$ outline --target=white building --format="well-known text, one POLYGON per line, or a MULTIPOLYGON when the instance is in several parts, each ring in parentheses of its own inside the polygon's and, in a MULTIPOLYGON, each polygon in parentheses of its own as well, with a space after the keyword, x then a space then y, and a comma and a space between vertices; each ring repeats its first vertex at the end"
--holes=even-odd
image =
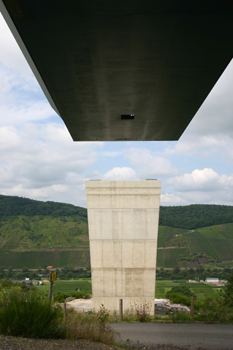
POLYGON ((217 278, 206 278, 205 283, 219 283, 219 279, 217 278))

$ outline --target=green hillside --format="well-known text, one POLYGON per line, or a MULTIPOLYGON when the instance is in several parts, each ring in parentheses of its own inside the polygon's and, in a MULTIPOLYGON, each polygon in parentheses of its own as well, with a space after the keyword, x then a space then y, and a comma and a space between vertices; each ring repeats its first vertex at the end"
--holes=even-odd
POLYGON ((86 267, 90 266, 90 257, 89 250, 78 250, 72 251, 68 250, 66 251, 32 251, 26 252, 4 251, 0 251, 0 266, 3 266, 7 268, 20 269, 25 268, 30 269, 34 269, 43 268, 48 266, 52 266, 57 268, 68 267, 86 267))
MULTIPOLYGON (((163 226, 167 226, 175 228, 191 229, 228 223, 233 223, 233 206, 217 205, 197 205, 180 206, 166 207, 160 206, 160 218, 159 225, 163 226)), ((20 197, 0 195, 0 220, 12 216, 24 216, 31 217, 39 215, 42 216, 50 216, 54 218, 61 217, 82 217, 84 220, 87 219, 87 209, 68 204, 52 202, 44 202, 20 197)))
POLYGON ((226 261, 231 265, 233 261, 233 223, 228 223, 230 224, 217 225, 201 228, 194 230, 175 229, 170 227, 162 226, 159 227, 158 249, 157 258, 157 267, 173 267, 177 266, 184 267, 194 267, 198 264, 214 264, 226 261))
MULTIPOLYGON (((16 268, 34 268, 49 265, 60 267, 68 266, 73 267, 84 267, 90 265, 87 217, 86 209, 67 204, 36 201, 24 198, 0 195, 0 266, 16 268)), ((160 222, 158 240, 157 267, 172 267, 176 266, 185 267, 195 266, 201 264, 231 263, 233 259, 233 207, 212 205, 192 205, 184 207, 160 207, 160 222), (209 227, 202 227, 205 223, 209 223, 209 227)))
POLYGON ((80 247, 84 248, 89 246, 88 237, 88 230, 87 219, 78 215, 65 217, 66 216, 54 217, 50 215, 39 215, 31 216, 15 215, 13 216, 9 216, 2 218, 0 225, 0 249, 29 250, 40 249, 47 248, 45 249, 58 248, 63 249, 80 247))
POLYGON ((78 207, 70 204, 60 203, 50 201, 46 202, 34 200, 29 199, 15 196, 8 196, 0 195, 0 217, 16 215, 31 216, 39 215, 56 217, 63 216, 77 216, 77 215, 82 217, 87 218, 87 210, 84 208, 78 207))

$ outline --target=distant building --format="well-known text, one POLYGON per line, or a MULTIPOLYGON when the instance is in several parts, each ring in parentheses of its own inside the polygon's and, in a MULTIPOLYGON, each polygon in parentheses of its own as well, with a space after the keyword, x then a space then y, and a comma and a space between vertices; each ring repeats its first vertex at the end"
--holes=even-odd
POLYGON ((185 282, 189 283, 198 283, 198 281, 194 280, 189 280, 185 282))
POLYGON ((206 278, 205 283, 219 283, 219 279, 217 278, 206 278))
POLYGON ((25 281, 26 285, 29 285, 30 283, 30 279, 26 277, 25 276, 25 281))

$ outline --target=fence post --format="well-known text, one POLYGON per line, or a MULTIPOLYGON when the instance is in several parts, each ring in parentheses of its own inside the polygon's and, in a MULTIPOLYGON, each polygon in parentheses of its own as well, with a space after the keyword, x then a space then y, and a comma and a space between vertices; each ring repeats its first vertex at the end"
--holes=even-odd
POLYGON ((63 314, 64 320, 65 322, 66 320, 66 302, 64 302, 63 314))
POLYGON ((120 322, 122 322, 123 318, 123 299, 119 299, 119 312, 120 322))
POLYGON ((194 322, 194 296, 191 296, 191 308, 190 313, 191 317, 191 321, 194 322))
POLYGON ((51 301, 52 297, 52 287, 53 283, 52 278, 52 271, 50 271, 49 276, 49 301, 51 301))

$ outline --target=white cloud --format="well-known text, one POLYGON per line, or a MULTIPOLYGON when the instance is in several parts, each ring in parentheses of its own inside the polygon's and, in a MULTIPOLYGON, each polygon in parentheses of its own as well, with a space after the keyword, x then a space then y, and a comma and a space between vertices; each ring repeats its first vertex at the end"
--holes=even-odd
POLYGON ((136 175, 135 171, 131 168, 127 167, 116 167, 111 170, 110 170, 102 176, 102 179, 105 180, 111 180, 115 181, 126 180, 124 181, 131 180, 136 180, 136 175))
POLYGON ((38 85, 30 68, 19 47, 7 25, 0 12, 0 61, 8 72, 10 75, 11 84, 12 82, 21 80, 21 82, 29 80, 28 81, 35 86, 38 85))
POLYGON ((214 87, 195 116, 186 130, 183 135, 186 136, 191 137, 195 135, 199 138, 202 135, 227 135, 233 139, 233 101, 232 97, 233 83, 233 61, 231 61, 214 87))
POLYGON ((185 205, 189 203, 181 196, 177 194, 169 193, 164 193, 166 194, 161 194, 160 204, 166 206, 183 205, 185 205))
POLYGON ((13 97, 11 101, 7 101, 0 104, 0 126, 7 125, 13 125, 22 124, 29 121, 38 121, 43 120, 56 115, 50 106, 45 100, 41 101, 36 101, 38 102, 31 101, 23 106, 17 103, 13 97))
POLYGON ((170 160, 154 153, 146 149, 132 148, 125 152, 125 156, 135 168, 137 176, 141 179, 151 178, 155 178, 159 179, 162 177, 169 177, 180 174, 177 168, 173 166, 170 160))
POLYGON ((186 191, 215 191, 233 189, 233 176, 220 175, 212 169, 206 168, 202 170, 196 169, 190 174, 185 174, 181 176, 177 176, 170 179, 166 182, 170 185, 174 185, 174 189, 179 192, 186 191))
POLYGON ((103 157, 113 158, 118 157, 123 155, 125 153, 122 151, 103 151, 101 155, 103 157))
POLYGON ((182 155, 191 157, 194 156, 199 155, 207 157, 217 153, 222 153, 226 152, 233 147, 233 139, 226 135, 222 135, 214 136, 212 135, 191 137, 187 136, 181 137, 183 138, 174 145, 170 144, 167 148, 166 147, 163 153, 165 156, 176 155, 182 155))
POLYGON ((13 127, 0 127, 0 193, 4 194, 15 195, 38 199, 65 201, 80 205, 80 201, 85 206, 85 198, 84 175, 90 166, 96 163, 98 159, 98 154, 96 150, 102 147, 103 143, 74 143, 71 138, 65 126, 60 124, 26 124, 19 130, 13 127))
POLYGON ((168 192, 164 194, 161 195, 161 205, 170 206, 178 205, 201 204, 210 204, 233 205, 233 190, 231 187, 231 190, 227 191, 223 190, 215 191, 200 191, 180 192, 170 193, 168 192))

